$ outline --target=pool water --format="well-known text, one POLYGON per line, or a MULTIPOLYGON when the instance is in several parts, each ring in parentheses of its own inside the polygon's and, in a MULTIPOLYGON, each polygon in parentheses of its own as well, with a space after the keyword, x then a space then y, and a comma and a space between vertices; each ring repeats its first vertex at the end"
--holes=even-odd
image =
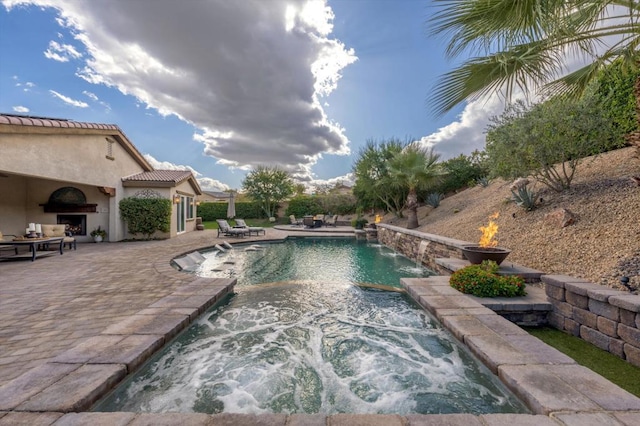
POLYGON ((218 254, 198 273, 209 274, 210 268, 229 275, 220 265, 244 265, 233 272, 238 277, 237 294, 204 315, 98 406, 97 411, 240 413, 399 413, 464 413, 527 412, 523 405, 505 389, 496 377, 480 364, 432 318, 403 293, 356 285, 362 283, 394 287, 398 284, 379 278, 407 276, 404 267, 416 275, 428 274, 407 259, 388 254, 387 249, 350 240, 314 241, 296 241, 270 246, 262 253, 234 248, 234 263, 226 263, 231 256, 218 254), (283 250, 286 262, 271 253, 272 249, 283 250), (330 252, 340 253, 338 257, 328 256, 330 252))

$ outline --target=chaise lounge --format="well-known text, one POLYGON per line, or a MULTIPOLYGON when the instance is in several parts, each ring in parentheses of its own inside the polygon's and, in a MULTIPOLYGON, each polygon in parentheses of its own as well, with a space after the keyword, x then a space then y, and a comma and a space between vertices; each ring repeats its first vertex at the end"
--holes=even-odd
POLYGON ((69 231, 66 230, 66 224, 41 224, 42 232, 45 236, 50 237, 64 237, 63 245, 67 245, 69 249, 73 249, 76 250, 76 240, 69 231))
POLYGON ((235 219, 236 224, 237 226, 233 229, 243 229, 248 230, 249 235, 253 234, 254 232, 257 237, 261 233, 266 236, 266 230, 262 227, 252 227, 247 225, 243 219, 235 219))
POLYGON ((248 229, 238 228, 234 228, 230 226, 226 220, 218 219, 216 221, 218 224, 218 232, 217 236, 220 237, 220 235, 226 236, 243 237, 249 233, 248 229))

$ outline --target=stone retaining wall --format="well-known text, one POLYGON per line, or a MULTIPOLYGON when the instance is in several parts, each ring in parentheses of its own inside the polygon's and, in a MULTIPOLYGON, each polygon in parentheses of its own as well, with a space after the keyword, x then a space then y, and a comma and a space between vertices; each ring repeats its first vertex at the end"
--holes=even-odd
MULTIPOLYGON (((542 275, 541 279, 544 284, 546 294, 553 307, 548 319, 550 325, 558 329, 569 333, 591 343, 600 348, 618 356, 636 366, 640 366, 640 296, 591 283, 583 279, 560 275, 542 275)), ((383 244, 420 263, 439 274, 450 275, 451 271, 436 262, 438 258, 465 259, 460 248, 471 243, 465 241, 453 239, 406 229, 386 224, 378 224, 378 240, 383 244), (418 260, 421 244, 423 253, 418 260)))
POLYGON ((561 275, 543 275, 542 279, 548 299, 553 305, 553 311, 549 317, 549 323, 554 327, 581 338, 604 350, 625 359, 633 365, 640 366, 640 296, 620 291, 594 284, 582 279, 561 275))
POLYGON ((429 234, 411 230, 386 224, 377 224, 377 236, 379 242, 411 259, 416 261, 439 274, 450 275, 449 271, 436 263, 434 259, 441 258, 453 258, 464 259, 461 249, 462 246, 471 244, 469 242, 448 238, 433 234, 429 234), (419 260, 417 255, 422 252, 419 260))

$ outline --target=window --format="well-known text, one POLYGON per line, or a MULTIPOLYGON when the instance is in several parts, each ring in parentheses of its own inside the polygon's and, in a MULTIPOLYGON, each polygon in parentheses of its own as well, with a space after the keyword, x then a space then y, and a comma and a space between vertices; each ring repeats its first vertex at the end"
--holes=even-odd
POLYGON ((194 205, 195 201, 193 197, 187 197, 187 213, 186 218, 189 219, 193 219, 194 217, 194 205))

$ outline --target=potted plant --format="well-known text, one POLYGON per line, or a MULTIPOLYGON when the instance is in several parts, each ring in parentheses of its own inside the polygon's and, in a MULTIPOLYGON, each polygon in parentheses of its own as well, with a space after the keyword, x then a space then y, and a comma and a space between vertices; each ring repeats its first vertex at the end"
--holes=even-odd
POLYGON ((104 230, 99 226, 98 227, 91 231, 90 234, 93 238, 95 243, 102 242, 105 237, 107 236, 107 232, 104 230))

